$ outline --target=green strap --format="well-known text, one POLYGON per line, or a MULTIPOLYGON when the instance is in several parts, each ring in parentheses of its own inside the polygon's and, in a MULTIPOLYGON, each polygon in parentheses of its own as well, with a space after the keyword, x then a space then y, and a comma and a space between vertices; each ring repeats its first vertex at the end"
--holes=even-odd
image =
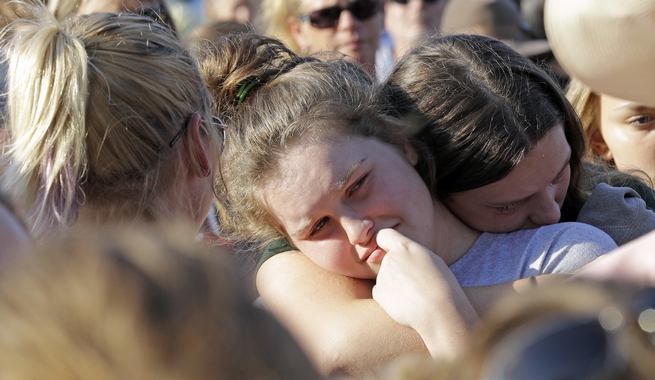
POLYGON ((243 83, 240 87, 236 97, 237 99, 237 105, 241 104, 245 98, 247 94, 253 87, 259 83, 256 79, 254 80, 248 81, 243 83))

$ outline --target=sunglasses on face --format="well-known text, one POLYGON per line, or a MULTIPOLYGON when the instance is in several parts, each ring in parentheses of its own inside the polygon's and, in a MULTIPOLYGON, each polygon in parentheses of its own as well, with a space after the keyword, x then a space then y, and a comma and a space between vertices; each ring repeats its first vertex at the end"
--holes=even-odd
POLYGON ((314 11, 298 16, 299 21, 308 22, 314 27, 322 29, 325 28, 332 28, 338 25, 340 17, 342 11, 346 10, 352 13, 353 16, 360 21, 365 20, 370 18, 380 10, 380 2, 377 0, 356 0, 353 2, 349 3, 347 7, 342 7, 338 5, 314 11))
MULTIPOLYGON (((221 140, 220 147, 220 152, 222 152, 225 144, 227 127, 220 117, 212 116, 212 123, 213 127, 218 128, 220 131, 221 140)), ((193 114, 187 118, 184 123, 182 127, 169 143, 169 147, 173 147, 175 143, 179 140, 185 130, 193 115, 193 114)))

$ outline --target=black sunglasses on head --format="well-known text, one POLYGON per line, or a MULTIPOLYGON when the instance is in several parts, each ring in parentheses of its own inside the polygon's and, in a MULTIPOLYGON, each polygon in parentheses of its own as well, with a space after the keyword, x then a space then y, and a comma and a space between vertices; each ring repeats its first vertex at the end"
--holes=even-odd
POLYGON ((355 0, 346 7, 342 7, 338 5, 306 13, 298 16, 299 21, 308 22, 315 28, 332 28, 338 25, 340 17, 342 11, 347 10, 352 13, 355 18, 359 20, 365 20, 370 18, 380 10, 380 2, 377 0, 355 0))

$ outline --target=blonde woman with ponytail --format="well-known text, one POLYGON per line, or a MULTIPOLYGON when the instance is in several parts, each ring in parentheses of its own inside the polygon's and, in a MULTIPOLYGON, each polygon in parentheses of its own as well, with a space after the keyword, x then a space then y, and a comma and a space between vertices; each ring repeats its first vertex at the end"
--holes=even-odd
POLYGON ((8 166, 3 181, 9 192, 19 201, 31 232, 38 239, 57 233, 80 222, 108 223, 181 218, 199 228, 207 213, 214 196, 215 169, 222 142, 222 135, 210 113, 210 98, 194 61, 170 29, 149 18, 131 14, 98 13, 81 16, 61 25, 43 5, 25 5, 32 17, 16 29, 6 47, 8 60, 8 128, 10 143, 4 157, 8 166))

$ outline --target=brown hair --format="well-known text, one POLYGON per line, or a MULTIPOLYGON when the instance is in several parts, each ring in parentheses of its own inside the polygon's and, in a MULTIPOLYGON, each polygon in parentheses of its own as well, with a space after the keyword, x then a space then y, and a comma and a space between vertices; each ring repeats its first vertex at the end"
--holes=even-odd
POLYGON ((321 61, 312 57, 299 57, 277 40, 252 34, 236 34, 224 37, 209 48, 200 60, 201 71, 216 102, 216 113, 224 117, 230 126, 221 162, 221 169, 227 194, 222 224, 223 231, 235 240, 269 241, 285 233, 263 203, 265 185, 278 173, 277 162, 299 138, 322 139, 340 134, 370 136, 401 148, 406 140, 392 118, 382 115, 376 104, 373 79, 358 65, 343 60, 321 61))
POLYGON ((43 249, 18 257, 3 267, 0 279, 0 322, 4 328, 0 335, 0 378, 97 379, 315 379, 320 378, 295 341, 266 311, 254 307, 242 293, 231 266, 224 256, 207 250, 194 240, 195 232, 181 226, 158 229, 135 226, 130 229, 102 232, 85 230, 76 235, 48 243, 43 249))
POLYGON ((557 125, 562 125, 568 142, 571 147, 571 181, 562 211, 562 220, 575 220, 583 202, 582 182, 583 178, 582 157, 585 150, 585 139, 576 113, 549 75, 526 58, 496 39, 477 35, 450 35, 432 38, 410 52, 399 62, 380 92, 383 101, 389 104, 389 113, 407 120, 406 131, 420 156, 417 168, 435 196, 442 197, 452 193, 474 189, 497 181, 507 176, 532 149, 536 143, 557 125))

